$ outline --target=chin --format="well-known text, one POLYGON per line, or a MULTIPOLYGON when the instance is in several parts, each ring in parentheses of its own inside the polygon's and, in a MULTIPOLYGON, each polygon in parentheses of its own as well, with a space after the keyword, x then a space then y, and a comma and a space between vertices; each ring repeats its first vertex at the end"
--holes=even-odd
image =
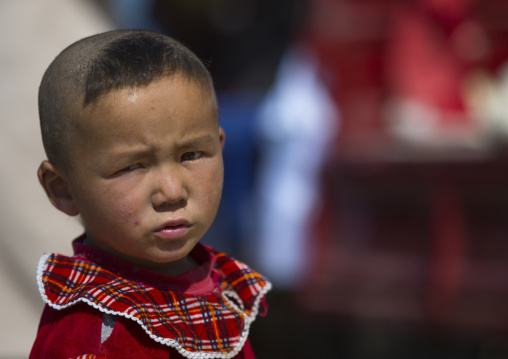
POLYGON ((157 251, 156 255, 160 255, 161 257, 170 258, 175 258, 172 260, 177 260, 182 258, 186 256, 190 253, 197 243, 197 242, 187 240, 177 241, 172 241, 163 243, 158 246, 156 250, 157 251))
POLYGON ((158 264, 162 264, 179 261, 185 258, 190 252, 190 250, 188 250, 181 248, 183 249, 178 250, 164 251, 157 256, 154 257, 151 261, 158 264))

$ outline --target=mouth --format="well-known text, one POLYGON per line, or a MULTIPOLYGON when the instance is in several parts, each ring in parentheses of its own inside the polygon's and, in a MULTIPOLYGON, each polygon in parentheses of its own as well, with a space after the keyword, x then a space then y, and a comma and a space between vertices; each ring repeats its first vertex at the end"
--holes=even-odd
POLYGON ((171 220, 165 223, 158 229, 155 232, 156 235, 164 239, 171 240, 179 239, 186 235, 190 231, 191 225, 187 220, 181 219, 176 220, 171 220))

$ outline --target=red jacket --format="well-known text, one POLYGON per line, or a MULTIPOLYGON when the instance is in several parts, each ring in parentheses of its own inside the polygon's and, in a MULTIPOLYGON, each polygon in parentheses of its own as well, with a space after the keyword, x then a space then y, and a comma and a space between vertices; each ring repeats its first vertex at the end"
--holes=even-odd
POLYGON ((200 267, 179 276, 168 276, 138 268, 98 249, 83 245, 81 238, 74 242, 75 257, 68 257, 56 254, 46 255, 40 259, 37 278, 42 298, 47 304, 42 316, 38 334, 29 359, 42 358, 151 358, 255 358, 247 338, 250 325, 260 309, 264 309, 263 298, 271 286, 262 276, 254 272, 242 263, 212 249, 198 244, 190 254, 200 267))

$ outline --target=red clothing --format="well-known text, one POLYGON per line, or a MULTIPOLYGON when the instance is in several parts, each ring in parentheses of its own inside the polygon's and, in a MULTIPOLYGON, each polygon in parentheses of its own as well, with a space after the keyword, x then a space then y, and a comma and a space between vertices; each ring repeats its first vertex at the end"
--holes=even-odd
POLYGON ((42 256, 37 275, 42 298, 47 304, 44 311, 30 358, 183 358, 255 358, 247 338, 250 325, 263 305, 262 301, 271 284, 242 263, 210 248, 198 244, 190 255, 199 264, 197 268, 178 276, 169 276, 138 268, 100 250, 82 244, 82 238, 74 242, 75 257, 68 257, 55 254, 42 256), (104 331, 108 319, 113 321, 109 330, 104 331))

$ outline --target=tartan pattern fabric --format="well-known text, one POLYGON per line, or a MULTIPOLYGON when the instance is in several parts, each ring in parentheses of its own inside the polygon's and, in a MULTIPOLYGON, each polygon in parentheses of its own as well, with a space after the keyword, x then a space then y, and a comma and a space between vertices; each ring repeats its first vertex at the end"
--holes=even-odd
POLYGON ((264 277, 253 271, 246 265, 212 249, 208 249, 216 259, 214 271, 220 283, 210 294, 198 296, 167 290, 159 289, 141 282, 130 281, 90 261, 77 256, 69 257, 58 254, 45 254, 39 261, 37 278, 41 296, 46 303, 57 310, 64 309, 80 301, 84 302, 105 313, 124 316, 137 322, 154 341, 173 347, 187 358, 232 358, 241 350, 247 338, 250 325, 257 315, 262 299, 272 286, 264 277))

